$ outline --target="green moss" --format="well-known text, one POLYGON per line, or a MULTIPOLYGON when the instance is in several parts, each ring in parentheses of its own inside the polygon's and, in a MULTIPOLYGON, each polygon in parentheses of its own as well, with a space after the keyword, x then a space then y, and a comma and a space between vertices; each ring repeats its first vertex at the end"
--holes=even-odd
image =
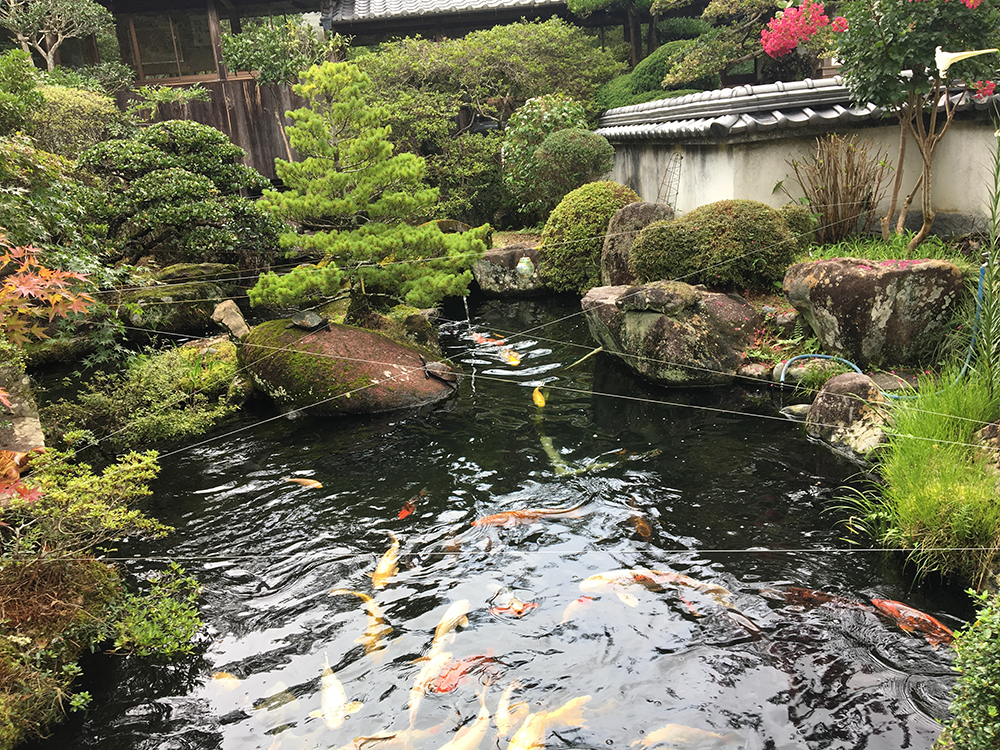
POLYGON ((675 220, 652 223, 640 233, 633 244, 629 258, 630 268, 640 282, 667 279, 678 279, 690 283, 702 283, 713 286, 731 286, 739 290, 750 289, 767 290, 780 281, 799 247, 782 214, 763 203, 747 200, 726 200, 702 206, 675 220))
POLYGON ((552 212, 544 228, 538 253, 540 265, 539 271, 546 284, 556 291, 570 291, 581 292, 600 283, 600 264, 604 238, 611 217, 624 206, 640 200, 638 195, 629 188, 611 181, 599 181, 584 185, 569 193, 552 212))
MULTIPOLYGON (((689 82, 685 82, 683 90, 671 92, 664 89, 662 82, 677 58, 690 46, 691 42, 687 39, 678 39, 662 45, 638 64, 632 72, 618 77, 602 86, 597 95, 598 105, 603 109, 626 106, 696 91, 714 90, 721 85, 718 75, 712 76, 689 82)), ((672 86, 673 90, 680 86, 672 86)))

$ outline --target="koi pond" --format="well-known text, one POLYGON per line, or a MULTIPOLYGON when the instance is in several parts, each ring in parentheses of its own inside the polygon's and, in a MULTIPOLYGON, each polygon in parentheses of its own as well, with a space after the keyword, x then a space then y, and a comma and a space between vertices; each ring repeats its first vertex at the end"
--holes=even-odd
POLYGON ((483 301, 452 311, 441 327, 442 347, 465 374, 452 398, 429 409, 360 419, 252 414, 222 434, 166 455, 147 510, 177 531, 158 543, 121 545, 129 570, 140 577, 161 570, 170 555, 201 582, 205 634, 198 654, 167 665, 108 653, 89 658, 80 688, 94 693, 93 705, 34 748, 125 750, 297 748, 604 748, 613 747, 930 749, 948 713, 952 652, 929 633, 905 630, 871 600, 903 601, 955 629, 971 614, 962 592, 914 583, 903 575, 900 561, 847 543, 837 496, 859 468, 805 437, 802 426, 779 415, 786 393, 764 387, 672 391, 645 384, 604 353, 576 362, 594 347, 575 298, 511 302, 483 301), (564 513, 510 515, 475 524, 493 513, 572 509, 564 513), (314 479, 321 487, 289 482, 287 478, 314 479))

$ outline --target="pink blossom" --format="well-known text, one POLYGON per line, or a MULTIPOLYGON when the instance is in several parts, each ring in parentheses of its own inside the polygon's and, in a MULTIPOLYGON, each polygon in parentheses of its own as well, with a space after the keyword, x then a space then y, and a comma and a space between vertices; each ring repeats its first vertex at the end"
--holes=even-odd
POLYGON ((973 10, 979 7, 983 0, 961 0, 966 7, 973 10))
POLYGON ((992 81, 984 81, 980 80, 975 82, 974 86, 975 90, 975 98, 981 101, 993 95, 996 84, 992 81))
MULTIPOLYGON (((801 41, 809 40, 819 29, 830 25, 833 31, 841 32, 847 29, 847 21, 842 17, 835 18, 833 24, 825 13, 823 3, 804 0, 801 6, 787 8, 769 22, 761 33, 761 40, 764 50, 769 56, 776 58, 787 54, 794 50, 801 41)), ((975 2, 978 0, 968 0, 968 2, 975 2)))

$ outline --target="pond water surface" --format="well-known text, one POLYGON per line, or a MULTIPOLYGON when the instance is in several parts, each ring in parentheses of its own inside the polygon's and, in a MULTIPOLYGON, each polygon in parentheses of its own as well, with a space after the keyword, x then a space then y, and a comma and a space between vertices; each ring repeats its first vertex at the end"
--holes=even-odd
MULTIPOLYGON (((767 389, 670 390, 648 386, 603 353, 569 368, 593 346, 575 299, 474 304, 471 317, 442 324, 442 346, 467 374, 451 399, 433 408, 366 419, 255 416, 236 431, 164 456, 148 511, 177 530, 153 545, 124 544, 121 553, 151 559, 127 565, 139 577, 163 568, 161 554, 178 559, 203 585, 204 649, 168 666, 110 654, 92 658, 82 687, 94 693, 93 707, 36 748, 165 748, 323 748, 344 746, 357 737, 409 730, 412 748, 440 748, 479 716, 482 693, 491 716, 513 680, 512 703, 528 704, 514 714, 557 710, 572 700, 581 711, 556 713, 543 735, 546 748, 679 747, 929 749, 937 737, 953 683, 950 650, 903 630, 869 606, 872 597, 902 600, 956 628, 968 613, 958 592, 911 585, 894 560, 850 547, 832 505, 858 468, 804 437, 801 426, 779 416, 778 394, 767 389), (452 654, 422 693, 410 695, 446 610, 466 599, 468 623, 439 638, 437 650, 452 654), (328 662, 349 700, 364 704, 336 726, 321 715, 324 667, 328 662), (575 512, 510 527, 475 526, 474 520, 506 510, 578 506, 575 512), (664 571, 621 588, 580 586, 584 578, 631 567, 664 571), (399 539, 399 571, 378 589, 371 576, 393 536, 399 539), (496 345, 475 343, 472 333, 493 337, 519 332, 508 344, 522 359, 516 367, 503 360, 496 345), (323 488, 309 488, 285 481, 286 476, 317 479, 323 488), (531 391, 546 382, 544 409, 534 405, 531 391)), ((505 749, 509 743, 492 720, 480 747, 505 749)), ((391 740, 363 742, 365 748, 403 746, 403 733, 391 740)))

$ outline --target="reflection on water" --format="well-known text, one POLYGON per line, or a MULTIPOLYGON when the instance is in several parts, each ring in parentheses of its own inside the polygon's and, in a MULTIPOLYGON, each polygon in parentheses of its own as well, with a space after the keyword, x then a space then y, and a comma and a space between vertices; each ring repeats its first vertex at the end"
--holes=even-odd
MULTIPOLYGON (((903 600, 956 627, 944 593, 909 590, 894 566, 873 554, 850 553, 827 507, 857 468, 804 438, 799 425, 781 419, 767 389, 666 390, 641 383, 604 354, 567 369, 593 347, 573 300, 481 304, 471 320, 444 324, 442 344, 466 374, 454 398, 437 408, 366 419, 299 419, 271 422, 166 458, 148 511, 178 529, 169 539, 127 552, 174 555, 204 584, 205 651, 166 667, 109 655, 91 661, 83 688, 95 692, 94 708, 39 748, 321 748, 346 746, 356 737, 381 735, 363 747, 440 748, 463 732, 451 747, 506 747, 510 737, 534 735, 550 747, 930 748, 947 713, 951 652, 900 629, 869 605, 873 597, 903 600), (574 507, 578 510, 519 523, 475 527, 472 522, 492 513, 574 507), (399 554, 384 587, 374 588, 371 577, 396 536, 399 554), (530 329, 502 345, 520 354, 520 365, 509 365, 492 339, 530 329), (448 608, 465 599, 468 613, 441 630, 448 608), (321 481, 316 489, 282 481, 290 475, 321 481), (531 397, 540 384, 548 402, 540 410, 531 397)), ((152 561, 132 566, 139 576, 157 568, 152 561)))

